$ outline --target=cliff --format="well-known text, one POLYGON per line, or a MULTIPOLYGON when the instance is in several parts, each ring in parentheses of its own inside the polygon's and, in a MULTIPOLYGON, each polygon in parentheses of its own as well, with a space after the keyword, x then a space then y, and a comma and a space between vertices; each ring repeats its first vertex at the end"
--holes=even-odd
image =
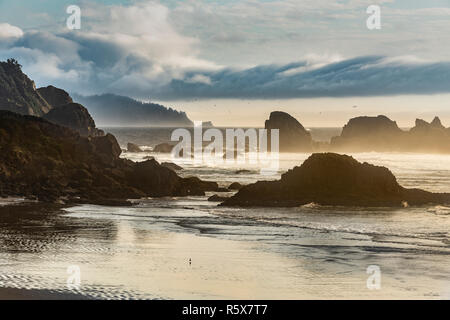
POLYGON ((8 62, 0 62, 0 110, 7 110, 25 115, 32 115, 41 116, 49 111, 51 107, 35 88, 35 83, 31 80, 22 72, 21 67, 15 59, 8 59, 8 62))

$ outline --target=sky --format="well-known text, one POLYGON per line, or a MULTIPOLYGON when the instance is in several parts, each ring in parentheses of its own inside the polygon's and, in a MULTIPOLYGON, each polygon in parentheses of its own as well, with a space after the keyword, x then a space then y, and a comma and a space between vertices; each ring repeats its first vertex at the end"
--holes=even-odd
POLYGON ((416 117, 431 121, 436 114, 440 116, 446 126, 450 126, 450 0, 333 0, 182 0, 138 1, 112 0, 107 1, 43 0, 0 0, 0 61, 14 56, 23 65, 23 69, 39 86, 54 85, 71 92, 85 95, 107 93, 126 95, 145 101, 157 102, 186 112, 192 120, 213 121, 216 125, 237 126, 261 126, 272 110, 286 111, 298 118, 306 126, 342 126, 353 116, 386 114, 404 127, 412 126, 416 117), (81 10, 81 29, 68 30, 66 7, 77 4, 81 10), (366 11, 369 5, 379 5, 382 28, 373 30, 367 29, 366 22, 370 15, 366 11))

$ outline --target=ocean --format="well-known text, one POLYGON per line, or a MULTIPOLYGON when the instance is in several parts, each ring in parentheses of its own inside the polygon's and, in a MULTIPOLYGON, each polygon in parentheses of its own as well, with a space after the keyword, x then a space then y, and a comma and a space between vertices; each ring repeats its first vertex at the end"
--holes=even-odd
MULTIPOLYGON (((89 297, 104 299, 397 299, 450 299, 450 208, 443 206, 396 208, 350 208, 321 206, 314 204, 293 208, 224 208, 206 200, 212 193, 199 197, 144 199, 131 208, 81 205, 63 209, 35 204, 25 204, 22 199, 6 199, 0 207, 0 287, 47 289, 57 292, 77 292, 89 297), (79 285, 68 289, 67 284, 74 266, 80 270, 79 285), (378 270, 375 289, 371 284, 372 270, 378 270), (13 200, 16 207, 7 206, 13 200)), ((358 160, 388 167, 396 176, 401 185, 411 188, 420 188, 436 192, 450 192, 450 155, 375 153, 350 154, 358 160)), ((279 179, 282 173, 302 163, 310 154, 281 154, 279 171, 270 176, 262 175, 257 166, 248 164, 224 165, 198 164, 186 161, 179 163, 184 169, 179 174, 218 182, 222 187, 234 182, 247 184, 262 180, 279 179)), ((140 145, 147 151, 143 153, 123 153, 122 157, 141 162, 147 156, 153 156, 159 161, 174 161, 170 155, 152 153, 151 146, 169 140, 171 129, 119 128, 103 128, 115 135, 124 149, 128 141, 140 145)), ((340 133, 338 128, 311 128, 314 139, 325 141, 340 133)))

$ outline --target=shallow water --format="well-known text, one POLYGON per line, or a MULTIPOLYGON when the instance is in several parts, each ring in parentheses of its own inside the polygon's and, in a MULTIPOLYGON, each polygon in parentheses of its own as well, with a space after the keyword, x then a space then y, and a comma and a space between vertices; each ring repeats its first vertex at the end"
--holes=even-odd
MULTIPOLYGON (((443 206, 428 206, 416 208, 358 208, 324 207, 312 204, 296 208, 223 208, 207 201, 205 197, 146 199, 134 207, 124 208, 84 205, 63 209, 35 204, 14 207, 0 206, 0 287, 39 288, 66 291, 67 266, 78 265, 81 271, 81 285, 76 291, 95 298, 116 299, 156 299, 161 298, 188 299, 219 298, 304 299, 392 298, 435 299, 450 298, 450 208, 443 206), (369 265, 377 265, 381 271, 381 289, 368 290, 366 283, 369 276, 366 271, 369 265)), ((418 187, 437 192, 450 191, 450 156, 411 154, 363 153, 352 155, 358 160, 389 167, 404 187, 418 187)), ((278 179, 283 172, 307 159, 308 154, 284 154, 280 160, 280 170, 270 177, 261 175, 257 168, 250 165, 223 166, 182 163, 184 176, 197 175, 204 179, 217 181, 225 186, 232 182, 250 183, 262 179, 278 179)), ((136 154, 124 153, 123 156, 140 161, 147 155, 155 156, 160 161, 173 161, 170 156, 148 152, 136 154)))

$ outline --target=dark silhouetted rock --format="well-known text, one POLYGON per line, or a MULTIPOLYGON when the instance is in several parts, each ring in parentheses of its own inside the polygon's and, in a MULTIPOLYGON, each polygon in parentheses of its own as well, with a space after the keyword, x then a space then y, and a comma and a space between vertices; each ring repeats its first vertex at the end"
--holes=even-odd
POLYGON ((233 190, 239 190, 243 187, 240 183, 236 182, 232 183, 228 188, 228 189, 233 190))
POLYGON ((7 62, 0 62, 0 110, 7 110, 24 115, 30 115, 41 116, 46 113, 52 108, 36 89, 35 83, 31 80, 22 72, 21 67, 16 60, 9 58, 7 62))
POLYGON ((208 201, 213 202, 223 202, 227 200, 228 199, 230 198, 226 197, 223 197, 215 194, 215 195, 212 196, 208 198, 208 201))
POLYGON ((174 145, 167 143, 163 143, 156 145, 153 150, 154 152, 159 153, 171 153, 173 148, 174 148, 174 145))
POLYGON ((122 151, 116 139, 113 135, 108 133, 104 136, 95 137, 90 140, 95 147, 95 151, 101 158, 104 163, 108 164, 112 164, 117 159, 118 159, 122 151))
MULTIPOLYGON (((279 129, 279 152, 308 152, 312 150, 312 140, 311 135, 295 118, 284 112, 277 111, 271 113, 269 120, 266 120, 265 125, 265 129, 269 130, 274 129, 279 129)), ((270 137, 269 139, 268 144, 270 145, 270 137)), ((270 130, 267 134, 270 136, 270 130)))
POLYGON ((344 127, 341 136, 332 139, 331 144, 333 150, 366 151, 395 151, 401 144, 405 133, 397 126, 396 122, 391 120, 385 116, 380 115, 376 117, 359 117, 351 119, 344 127))
POLYGON ((65 105, 59 106, 53 109, 42 117, 51 122, 71 129, 77 132, 83 136, 100 136, 104 134, 101 130, 97 129, 94 121, 90 115, 87 109, 81 105, 76 103, 70 103, 65 105))
POLYGON ((350 156, 331 153, 323 153, 321 154, 314 154, 300 166, 293 169, 282 175, 281 180, 268 182, 262 181, 243 187, 238 193, 222 204, 226 206, 278 206, 283 207, 298 206, 313 203, 325 205, 377 207, 383 206, 392 207, 399 207, 407 203, 411 205, 422 205, 430 203, 441 204, 450 204, 450 194, 436 194, 416 189, 406 189, 399 185, 394 175, 386 168, 358 162, 350 156))
POLYGON ((49 86, 45 87, 39 88, 37 90, 39 93, 53 108, 71 103, 73 103, 72 99, 68 93, 62 89, 57 88, 53 86, 49 86))
POLYGON ((217 183, 203 181, 197 178, 181 178, 173 171, 160 165, 154 160, 138 163, 120 158, 121 150, 114 136, 109 134, 98 137, 83 137, 71 129, 51 123, 44 119, 31 116, 24 116, 8 111, 0 111, 0 195, 5 196, 21 196, 47 202, 114 204, 130 205, 125 200, 145 197, 199 195, 204 195, 205 191, 217 191, 217 183))
POLYGON ((178 171, 183 170, 183 168, 174 163, 168 162, 162 162, 161 165, 162 166, 170 169, 174 171, 178 171))
POLYGON ((435 117, 433 121, 430 123, 420 119, 416 119, 416 125, 406 134, 406 138, 403 144, 409 147, 406 151, 421 152, 427 153, 431 152, 436 153, 450 153, 450 133, 442 124, 439 118, 435 117))
POLYGON ((130 152, 139 153, 144 151, 137 145, 133 143, 128 143, 127 146, 127 151, 130 152))

